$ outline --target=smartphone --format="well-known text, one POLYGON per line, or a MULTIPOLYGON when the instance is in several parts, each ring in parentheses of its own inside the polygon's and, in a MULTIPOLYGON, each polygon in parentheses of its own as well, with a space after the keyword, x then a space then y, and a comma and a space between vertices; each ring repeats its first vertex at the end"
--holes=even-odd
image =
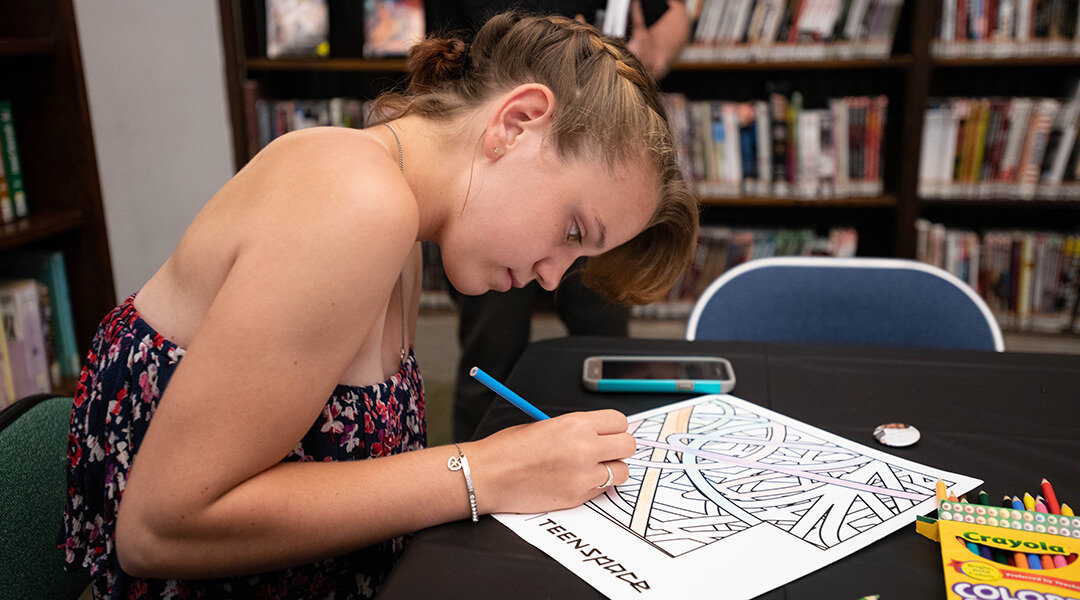
POLYGON ((723 358, 700 356, 658 356, 612 355, 587 357, 584 362, 583 383, 590 390, 604 392, 615 392, 728 393, 734 389, 736 379, 730 362, 723 358))

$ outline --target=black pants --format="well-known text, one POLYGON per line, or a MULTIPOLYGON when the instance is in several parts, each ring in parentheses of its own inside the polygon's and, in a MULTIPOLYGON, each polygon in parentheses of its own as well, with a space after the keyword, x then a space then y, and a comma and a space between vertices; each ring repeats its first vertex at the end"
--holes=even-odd
MULTIPOLYGON (((453 435, 456 442, 469 440, 490 404, 497 396, 469 375, 469 370, 475 365, 500 381, 504 382, 529 342, 534 302, 540 295, 549 293, 534 282, 521 289, 515 288, 506 293, 490 292, 481 296, 454 295, 460 310, 458 334, 461 350, 453 398, 453 435)), ((628 336, 629 308, 608 303, 583 285, 578 275, 572 274, 563 281, 555 295, 555 306, 570 335, 589 335, 628 336)))

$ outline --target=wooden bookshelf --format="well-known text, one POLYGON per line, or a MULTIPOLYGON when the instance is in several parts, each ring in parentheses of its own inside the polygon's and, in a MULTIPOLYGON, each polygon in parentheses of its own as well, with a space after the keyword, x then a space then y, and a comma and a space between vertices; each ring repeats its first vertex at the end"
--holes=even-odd
MULTIPOLYGON (((805 95, 804 107, 822 107, 828 98, 885 95, 890 99, 883 146, 883 194, 867 198, 839 198, 703 197, 703 223, 739 228, 816 228, 819 232, 831 226, 852 226, 859 232, 859 255, 915 258, 917 219, 947 217, 953 226, 977 229, 1010 221, 1017 214, 1025 226, 1062 230, 1080 229, 1080 204, 1058 201, 977 201, 920 199, 917 192, 923 116, 930 98, 953 96, 1063 96, 1062 81, 1079 73, 1080 55, 1003 58, 943 58, 933 56, 941 0, 905 0, 889 57, 815 60, 691 60, 677 62, 661 84, 664 91, 682 93, 690 100, 722 99, 740 102, 765 99, 767 83, 782 82, 805 95)), ((265 59, 263 2, 256 0, 220 0, 238 166, 247 162, 247 133, 242 91, 245 80, 253 79, 274 98, 326 98, 366 90, 366 98, 399 81, 405 63, 399 59, 370 60, 362 57, 361 11, 344 0, 329 0, 332 59, 265 59)))
POLYGON ((5 3, 0 20, 0 98, 11 101, 30 216, 13 223, 0 226, 0 253, 27 248, 63 251, 64 255, 79 351, 85 353, 101 319, 116 303, 100 185, 72 0, 13 0, 5 3))
POLYGON ((1066 55, 1062 56, 1036 56, 997 58, 960 57, 950 58, 934 58, 932 62, 934 67, 943 69, 954 68, 966 68, 1023 67, 1028 66, 1045 67, 1049 66, 1072 67, 1080 66, 1080 55, 1066 55))
POLYGON ((731 62, 724 61, 678 62, 672 65, 672 71, 704 71, 709 72, 732 71, 781 71, 800 70, 823 71, 838 71, 868 69, 906 69, 914 62, 910 55, 903 54, 880 59, 856 59, 844 60, 838 59, 810 61, 771 61, 767 60, 731 62))
POLYGON ((891 195, 886 195, 875 197, 851 197, 817 198, 808 199, 789 197, 748 197, 744 196, 728 198, 724 197, 700 197, 702 204, 716 206, 759 207, 796 207, 800 206, 813 207, 895 207, 897 202, 896 197, 891 195))
POLYGON ((378 59, 344 58, 313 59, 299 58, 253 58, 246 60, 245 64, 247 71, 325 71, 356 72, 380 72, 403 73, 405 69, 405 59, 378 59))
POLYGON ((16 38, 4 39, 0 39, 0 57, 31 56, 50 56, 56 52, 59 44, 51 37, 42 37, 40 38, 26 38, 20 39, 16 38))

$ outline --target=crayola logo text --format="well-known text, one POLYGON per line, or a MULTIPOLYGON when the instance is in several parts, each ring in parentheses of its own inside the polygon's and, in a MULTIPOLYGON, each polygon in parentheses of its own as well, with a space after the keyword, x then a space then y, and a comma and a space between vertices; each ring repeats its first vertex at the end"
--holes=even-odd
POLYGON ((1021 548, 1033 550, 1041 550, 1045 552, 1063 554, 1067 553, 1063 546, 1057 545, 1049 545, 1044 542, 1023 541, 1004 537, 992 536, 969 531, 963 533, 962 537, 966 540, 977 543, 995 545, 1001 548, 1008 549, 1016 549, 1021 548))

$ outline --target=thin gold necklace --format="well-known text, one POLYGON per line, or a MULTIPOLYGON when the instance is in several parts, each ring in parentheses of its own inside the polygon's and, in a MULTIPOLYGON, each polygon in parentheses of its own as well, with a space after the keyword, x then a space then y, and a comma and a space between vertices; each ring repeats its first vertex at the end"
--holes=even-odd
MULTIPOLYGON (((398 286, 401 314, 401 336, 400 359, 401 364, 404 365, 407 355, 405 329, 405 318, 406 320, 403 287, 403 275, 399 271, 399 277, 398 286)), ((397 144, 399 169, 403 174, 403 156, 401 143, 397 133, 393 127, 388 123, 383 123, 392 133, 397 144)))

